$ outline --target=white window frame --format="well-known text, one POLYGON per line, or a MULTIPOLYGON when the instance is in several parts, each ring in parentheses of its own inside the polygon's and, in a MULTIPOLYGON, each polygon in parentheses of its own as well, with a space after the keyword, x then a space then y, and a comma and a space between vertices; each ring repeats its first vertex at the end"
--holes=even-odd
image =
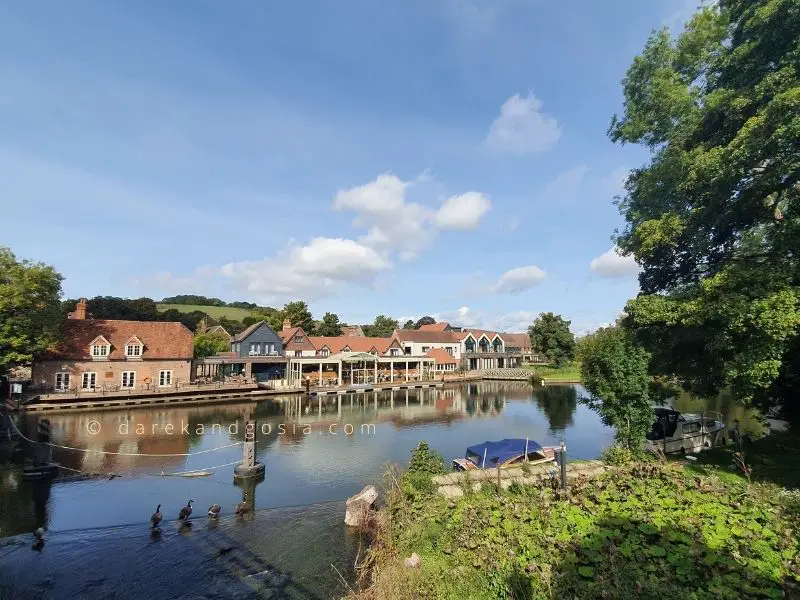
POLYGON ((134 343, 135 344, 126 344, 125 349, 125 354, 126 358, 141 358, 142 352, 142 345, 134 343))
POLYGON ((294 342, 297 343, 302 343, 304 340, 304 336, 300 335, 295 335, 294 338, 294 342))
POLYGON ((324 357, 328 357, 330 354, 330 350, 326 347, 325 347, 320 350, 320 356, 324 357))
POLYGON ((71 382, 71 373, 67 371, 62 371, 55 374, 54 379, 54 389, 57 391, 67 391, 71 382), (60 386, 59 384, 59 380, 61 380, 60 386))
POLYGON ((91 354, 92 358, 104 358, 108 357, 109 353, 109 344, 93 344, 91 347, 91 354))
POLYGON ((81 390, 89 390, 96 389, 97 385, 97 372, 83 372, 81 378, 81 390), (87 385, 88 382, 94 385, 87 385))
POLYGON ((136 371, 122 371, 120 379, 120 389, 134 389, 136 384, 136 371))
POLYGON ((172 385, 173 370, 161 370, 159 372, 158 387, 168 387, 172 385))

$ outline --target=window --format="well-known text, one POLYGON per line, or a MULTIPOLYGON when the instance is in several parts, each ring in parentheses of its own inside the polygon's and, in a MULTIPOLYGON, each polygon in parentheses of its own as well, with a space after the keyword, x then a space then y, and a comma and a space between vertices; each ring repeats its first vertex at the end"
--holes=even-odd
POLYGON ((237 342, 235 345, 235 352, 238 354, 240 351, 240 346, 241 346, 240 342, 237 342))
POLYGON ((304 341, 304 337, 301 335, 296 335, 294 338, 295 343, 301 343, 304 341))
POLYGON ((135 387, 135 372, 131 371, 124 371, 121 375, 121 387, 124 388, 130 389, 135 387))
POLYGON ((328 348, 324 348, 320 351, 320 355, 323 357, 325 357, 329 356, 330 353, 328 348))
POLYGON ((65 391, 69 389, 70 379, 70 373, 66 372, 62 372, 60 373, 56 373, 55 378, 55 391, 65 391))
POLYGON ((390 351, 390 356, 398 356, 399 354, 399 350, 396 348, 391 348, 390 351))
POLYGON ((267 344, 265 344, 265 354, 270 355, 274 354, 275 352, 275 345, 271 343, 267 344))
POLYGON ((172 370, 163 370, 159 372, 159 386, 170 386, 172 383, 172 370))
POLYGON ((249 346, 249 354, 251 355, 260 353, 260 344, 258 343, 250 343, 249 346))
POLYGON ((138 344, 128 344, 125 348, 125 353, 126 357, 132 358, 136 358, 141 356, 141 351, 142 347, 138 344))
POLYGON ((405 355, 411 355, 412 351, 412 350, 411 346, 406 346, 404 349, 404 350, 405 355))
POLYGON ((295 353, 295 357, 302 357, 302 351, 300 350, 296 350, 295 353))
POLYGON ((430 347, 428 346, 423 346, 421 350, 423 354, 428 352, 430 349, 430 347))
POLYGON ((453 348, 449 346, 445 348, 445 349, 449 355, 453 356, 453 348))
POLYGON ((97 375, 95 372, 84 372, 82 375, 82 389, 86 390, 89 389, 93 389, 96 387, 97 375))
POLYGON ((682 425, 682 430, 684 434, 694 434, 700 431, 700 423, 686 423, 682 425))
POLYGON ((92 357, 104 357, 108 356, 109 345, 104 344, 96 344, 91 346, 91 351, 92 357))

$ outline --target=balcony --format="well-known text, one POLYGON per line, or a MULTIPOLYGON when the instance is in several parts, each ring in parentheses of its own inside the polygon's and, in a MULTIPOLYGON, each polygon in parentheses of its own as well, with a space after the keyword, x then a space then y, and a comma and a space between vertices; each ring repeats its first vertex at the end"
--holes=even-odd
POLYGON ((517 355, 521 354, 521 349, 508 347, 500 350, 496 350, 492 348, 484 349, 467 349, 464 354, 465 356, 474 357, 488 356, 507 355, 517 355))

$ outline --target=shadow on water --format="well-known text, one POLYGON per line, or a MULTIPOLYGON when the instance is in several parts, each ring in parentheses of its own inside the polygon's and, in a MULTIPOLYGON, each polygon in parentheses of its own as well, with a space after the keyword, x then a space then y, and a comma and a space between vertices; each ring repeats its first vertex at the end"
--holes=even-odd
POLYGON ((551 385, 547 386, 534 386, 533 391, 533 400, 547 417, 551 433, 561 432, 573 424, 573 418, 577 409, 578 401, 578 391, 576 387, 571 385, 551 385))

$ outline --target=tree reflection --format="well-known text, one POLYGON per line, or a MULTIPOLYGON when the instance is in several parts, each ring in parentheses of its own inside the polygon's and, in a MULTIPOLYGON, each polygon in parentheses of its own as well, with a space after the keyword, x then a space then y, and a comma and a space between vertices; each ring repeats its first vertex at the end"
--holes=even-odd
POLYGON ((548 419, 551 432, 561 431, 573 424, 573 417, 577 407, 578 399, 577 387, 569 385, 555 386, 535 386, 533 399, 548 419))

